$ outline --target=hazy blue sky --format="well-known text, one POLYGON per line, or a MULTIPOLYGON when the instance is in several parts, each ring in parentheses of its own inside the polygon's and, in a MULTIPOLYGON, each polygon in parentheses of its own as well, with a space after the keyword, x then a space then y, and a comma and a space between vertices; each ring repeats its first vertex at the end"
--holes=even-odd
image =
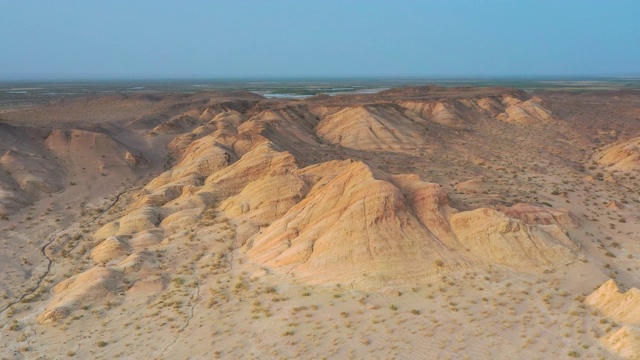
POLYGON ((60 0, 54 1, 8 0, 0 2, 0 78, 210 77, 299 76, 419 76, 428 77, 574 75, 640 75, 640 1, 591 0, 525 0, 381 1, 370 0, 312 1, 297 0, 285 1, 200 1, 60 0))

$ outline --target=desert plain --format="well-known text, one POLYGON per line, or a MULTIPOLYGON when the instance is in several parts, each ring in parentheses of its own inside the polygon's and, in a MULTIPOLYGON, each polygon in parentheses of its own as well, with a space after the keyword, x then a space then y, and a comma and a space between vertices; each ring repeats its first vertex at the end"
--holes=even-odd
POLYGON ((538 90, 528 92, 506 87, 409 86, 368 94, 317 95, 301 99, 270 99, 249 91, 123 92, 66 97, 25 105, 5 105, 0 112, 0 359, 392 359, 640 359, 640 92, 636 90, 538 90))

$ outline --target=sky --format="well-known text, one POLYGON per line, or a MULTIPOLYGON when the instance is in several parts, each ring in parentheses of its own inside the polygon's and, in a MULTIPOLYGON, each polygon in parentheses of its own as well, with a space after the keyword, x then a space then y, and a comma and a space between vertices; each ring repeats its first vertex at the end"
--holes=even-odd
POLYGON ((280 77, 456 77, 640 76, 640 1, 604 0, 417 0, 341 0, 183 1, 143 0, 63 0, 51 1, 21 0, 17 1, 0 1, 0 79, 249 78, 280 77))

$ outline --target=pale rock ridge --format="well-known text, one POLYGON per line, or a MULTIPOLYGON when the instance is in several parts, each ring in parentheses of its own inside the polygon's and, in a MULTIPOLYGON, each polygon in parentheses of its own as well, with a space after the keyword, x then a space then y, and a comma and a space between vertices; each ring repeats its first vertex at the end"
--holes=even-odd
MULTIPOLYGON (((245 247, 246 255, 255 262, 295 274, 296 278, 313 283, 336 281, 342 282, 365 278, 375 282, 415 280, 418 275, 437 271, 442 266, 463 266, 470 263, 503 265, 518 269, 527 270, 568 262, 573 259, 577 245, 570 240, 560 223, 546 224, 552 216, 545 218, 527 214, 536 212, 523 207, 518 213, 524 220, 513 219, 498 210, 482 209, 460 212, 449 206, 448 195, 439 185, 421 182, 415 175, 390 176, 372 169, 359 161, 341 168, 339 173, 326 180, 317 179, 305 199, 293 206, 286 214, 258 233, 249 238, 245 247)), ((313 171, 305 170, 310 176, 313 171)))
POLYGON ((631 325, 626 325, 611 334, 605 337, 603 341, 609 348, 622 357, 629 360, 640 360, 640 327, 631 325))
POLYGON ((152 229, 158 226, 163 216, 162 217, 161 209, 153 206, 145 206, 131 211, 118 220, 105 224, 104 226, 94 233, 93 237, 98 240, 105 239, 117 235, 133 235, 143 231, 152 229))
POLYGON ((230 114, 228 113, 244 114, 262 99, 262 97, 255 94, 250 94, 256 98, 254 99, 236 99, 225 101, 216 101, 207 105, 207 106, 198 117, 201 122, 208 122, 215 118, 221 114, 225 113, 230 114))
POLYGON ((495 117, 504 112, 505 108, 504 103, 503 105, 502 100, 498 97, 485 97, 487 98, 482 98, 475 101, 475 104, 481 109, 492 117, 496 118, 495 117))
POLYGON ((621 328, 605 337, 602 342, 614 352, 626 359, 640 359, 640 291, 636 288, 632 288, 623 293, 613 279, 606 282, 597 289, 584 300, 584 303, 599 310, 603 315, 624 324, 621 328))
MULTIPOLYGON (((297 169, 296 159, 290 154, 274 150, 272 143, 260 144, 239 160, 227 166, 226 161, 221 161, 218 167, 201 172, 201 174, 212 173, 207 179, 196 181, 184 180, 193 178, 193 173, 166 185, 161 185, 167 173, 161 175, 150 183, 145 192, 154 192, 145 194, 133 205, 139 209, 134 210, 114 224, 107 224, 94 235, 98 238, 114 234, 133 235, 141 231, 152 229, 157 226, 171 233, 190 226, 196 226, 205 210, 214 206, 237 217, 238 229, 238 238, 245 238, 283 214, 306 194, 308 187, 306 183, 294 173, 297 169), (158 190, 152 191, 155 186, 159 186, 158 190)), ((177 168, 193 168, 192 164, 202 162, 202 157, 191 158, 189 150, 177 168)), ((203 146, 207 151, 211 151, 212 147, 203 146)))
POLYGON ((198 207, 194 208, 189 208, 175 211, 163 218, 162 222, 159 225, 159 227, 170 233, 174 233, 187 228, 192 227, 196 227, 198 224, 200 215, 202 212, 202 208, 198 207))
POLYGON ((143 192, 137 200, 137 206, 149 205, 152 206, 161 206, 181 196, 187 187, 192 186, 201 186, 205 178, 236 161, 237 159, 233 152, 216 141, 213 136, 208 135, 192 142, 184 152, 183 156, 180 162, 171 169, 166 171, 155 178, 146 185, 143 192))
POLYGON ((574 228, 578 225, 567 211, 541 208, 530 204, 517 204, 511 207, 498 210, 488 209, 480 209, 460 212, 450 206, 448 194, 439 185, 421 182, 416 176, 393 176, 395 182, 411 202, 414 212, 428 230, 450 248, 461 254, 470 251, 476 253, 468 261, 484 263, 495 263, 514 267, 527 266, 516 261, 510 261, 510 257, 521 258, 532 267, 549 265, 562 262, 572 258, 571 252, 578 248, 567 236, 563 228, 574 228), (484 244, 473 244, 481 238, 484 244), (475 232, 473 236, 468 231, 475 232))
POLYGON ((606 204, 606 207, 611 209, 620 210, 625 208, 625 206, 619 202, 614 200, 613 200, 606 204))
POLYGON ((507 266, 518 269, 525 270, 567 262, 574 257, 572 251, 578 248, 558 225, 529 225, 520 220, 510 218, 497 210, 485 208, 481 208, 452 215, 450 220, 452 229, 458 240, 472 254, 473 258, 485 263, 493 263, 507 266))
POLYGON ((512 123, 527 125, 544 123, 553 120, 550 110, 547 109, 539 103, 539 99, 535 98, 524 101, 511 97, 505 97, 503 100, 503 104, 508 105, 504 112, 496 116, 496 119, 512 123))
POLYGON ((596 308, 606 316, 623 323, 640 326, 640 290, 636 288, 632 288, 625 292, 621 291, 613 279, 606 282, 586 298, 584 302, 590 306, 596 308))
POLYGON ((305 107, 288 106, 280 109, 272 109, 263 111, 238 126, 236 136, 232 138, 232 147, 239 154, 245 154, 256 146, 262 143, 269 142, 275 145, 280 151, 287 151, 299 157, 304 157, 307 151, 300 151, 319 146, 319 138, 313 133, 313 129, 318 122, 318 118, 305 107))
POLYGON ((410 118, 394 107, 370 106, 348 107, 324 118, 316 127, 316 133, 330 142, 344 147, 362 150, 401 150, 411 149, 425 144, 426 121, 418 117, 410 118))
POLYGON ((392 181, 403 193, 411 207, 412 211, 429 233, 444 243, 450 249, 457 251, 464 250, 464 246, 459 242, 451 227, 449 219, 459 211, 450 206, 448 193, 438 184, 424 182, 416 175, 396 175, 391 177, 392 181))
POLYGON ((598 163, 611 169, 625 171, 640 169, 640 137, 636 137, 604 148, 600 150, 595 154, 594 159, 598 163))
MULTIPOLYGON (((100 243, 90 254, 95 263, 109 264, 114 280, 123 272, 136 282, 126 293, 142 294, 161 291, 164 285, 147 250, 159 244, 167 245, 199 226, 213 232, 218 230, 213 224, 218 216, 229 220, 236 245, 242 246, 239 256, 249 269, 260 267, 285 273, 303 282, 319 284, 351 284, 356 287, 417 283, 426 275, 474 265, 498 265, 525 271, 546 268, 574 260, 576 247, 564 230, 577 225, 568 212, 523 204, 501 209, 482 208, 469 211, 460 211, 450 206, 448 193, 439 185, 422 181, 417 175, 389 175, 362 162, 350 160, 319 162, 298 161, 298 153, 329 147, 322 139, 346 148, 367 151, 410 150, 427 144, 428 126, 447 132, 453 131, 432 123, 457 128, 476 120, 475 116, 506 117, 507 121, 524 121, 530 118, 543 119, 546 113, 534 99, 524 101, 513 96, 472 98, 451 102, 417 102, 404 105, 381 103, 311 111, 303 106, 289 105, 268 109, 268 104, 246 113, 224 108, 207 108, 199 115, 191 113, 170 120, 167 128, 185 125, 180 131, 191 131, 177 136, 168 145, 178 163, 149 183, 121 218, 105 225, 92 236, 100 243), (305 163, 315 164, 300 168, 305 163)), ((58 289, 55 298, 61 301, 96 285, 87 279, 105 268, 96 267, 72 279, 84 280, 58 289)), ((64 305, 57 314, 50 306, 40 317, 53 321, 66 311, 64 305)), ((55 135, 64 139, 50 142, 69 143, 68 135, 55 135)), ((123 157, 129 163, 135 162, 135 153, 123 157)), ((95 142, 107 141, 96 135, 95 142)))
MULTIPOLYGON (((228 142, 228 136, 233 137, 237 132, 237 127, 249 117, 234 110, 229 110, 218 113, 211 118, 207 116, 201 116, 200 120, 202 124, 189 132, 180 134, 174 137, 168 145, 168 151, 174 159, 182 160, 186 149, 196 140, 211 134, 212 138, 226 146, 230 146, 228 142)), ((209 110, 208 108, 203 114, 209 110)))
POLYGON ((375 282, 391 282, 417 278, 434 269, 436 259, 453 257, 447 249, 425 233, 420 223, 410 211, 400 190, 387 181, 375 179, 371 169, 363 163, 354 162, 319 190, 291 208, 287 214, 249 240, 245 251, 253 261, 273 267, 280 268, 295 274, 296 278, 315 283, 328 282, 351 282, 355 280, 364 279, 375 282))
POLYGON ((398 104, 415 113, 422 118, 443 125, 461 129, 466 127, 465 124, 464 116, 461 111, 465 110, 456 108, 460 105, 456 102, 443 102, 405 101, 398 104))
POLYGON ((507 107, 506 108, 514 106, 519 104, 523 102, 522 98, 517 96, 514 94, 508 94, 501 96, 499 100, 503 106, 507 107))
POLYGON ((116 236, 111 236, 102 242, 91 251, 91 257, 95 262, 100 263, 105 263, 117 258, 131 254, 131 249, 127 242, 121 238, 116 236))
POLYGON ((37 318, 38 323, 44 324, 58 321, 66 317, 75 309, 83 305, 91 305, 108 300, 111 296, 115 295, 122 276, 121 272, 111 269, 99 267, 94 267, 83 273, 76 275, 57 284, 51 290, 52 298, 45 306, 44 310, 37 318))
POLYGON ((225 199, 241 192, 247 184, 261 177, 269 175, 270 176, 282 175, 297 169, 297 163, 295 158, 290 153, 278 151, 272 143, 261 143, 244 156, 230 166, 223 168, 206 178, 202 187, 196 194, 201 194, 206 193, 210 194, 216 199, 225 199))
POLYGON ((126 291, 125 302, 130 302, 139 299, 143 301, 147 300, 146 296, 150 294, 157 293, 165 289, 165 284, 161 276, 158 275, 159 266, 156 255, 149 251, 139 251, 133 253, 110 268, 121 272, 126 278, 127 282, 132 284, 126 291))
POLYGON ((492 96, 472 99, 451 99, 444 101, 437 100, 427 101, 401 101, 399 104, 415 113, 419 116, 439 124, 459 129, 465 129, 468 123, 487 117, 494 118, 502 121, 527 125, 543 123, 553 120, 551 112, 541 104, 541 100, 536 97, 528 99, 523 95, 510 94, 500 96, 496 95, 492 96))
POLYGON ((300 201, 308 193, 309 187, 304 180, 294 173, 287 173, 270 176, 266 176, 248 183, 239 194, 228 198, 222 202, 219 208, 229 218, 235 219, 236 223, 240 224, 237 229, 237 240, 242 243, 261 228, 269 225, 275 220, 283 216, 289 209, 300 201))
POLYGON ((176 166, 157 177, 146 186, 147 189, 155 190, 160 188, 165 185, 180 181, 190 177, 203 179, 234 162, 236 158, 235 154, 231 151, 215 141, 212 136, 206 136, 192 142, 185 151, 183 158, 176 166))
POLYGON ((163 240, 164 236, 164 232, 162 229, 154 228, 155 229, 146 230, 138 233, 129 240, 128 241, 129 245, 135 250, 138 251, 146 249, 150 247, 159 244, 163 240))

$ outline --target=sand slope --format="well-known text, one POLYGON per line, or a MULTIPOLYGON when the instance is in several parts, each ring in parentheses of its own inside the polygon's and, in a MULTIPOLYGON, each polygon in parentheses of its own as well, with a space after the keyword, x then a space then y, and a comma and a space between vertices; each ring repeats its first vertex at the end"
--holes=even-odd
POLYGON ((604 148, 600 150, 595 154, 594 159, 600 164, 614 170, 620 170, 625 171, 636 170, 640 168, 640 137, 636 137, 604 148))

